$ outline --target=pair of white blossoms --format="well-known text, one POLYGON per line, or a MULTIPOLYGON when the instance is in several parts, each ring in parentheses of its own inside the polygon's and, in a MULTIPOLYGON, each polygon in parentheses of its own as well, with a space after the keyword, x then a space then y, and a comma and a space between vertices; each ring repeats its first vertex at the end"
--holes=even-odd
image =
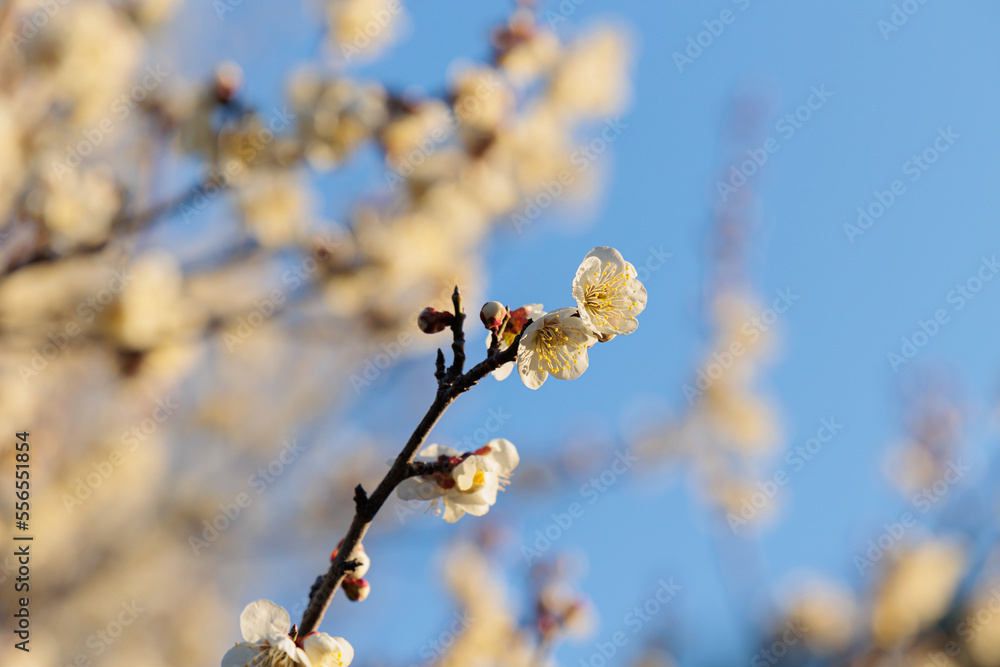
POLYGON ((239 643, 227 652, 222 660, 221 667, 347 667, 353 661, 354 649, 346 639, 319 632, 313 632, 301 638, 294 639, 289 635, 290 617, 285 609, 268 600, 259 600, 248 604, 240 616, 240 624, 244 642, 239 643))
MULTIPOLYGON (((588 253, 578 269, 572 284, 572 295, 578 306, 562 308, 546 314, 539 303, 525 306, 528 317, 534 320, 524 331, 520 342, 516 363, 519 374, 525 385, 531 389, 538 389, 550 375, 558 379, 569 380, 577 378, 587 370, 589 364, 588 351, 595 343, 608 341, 619 335, 632 334, 638 327, 636 316, 644 310, 647 300, 646 289, 638 279, 636 270, 615 248, 598 246, 588 253)), ((498 379, 505 379, 512 370, 512 362, 493 372, 498 379)), ((501 335, 501 349, 508 348, 514 337, 501 335)))
MULTIPOLYGON (((578 307, 567 307, 545 314, 540 304, 531 304, 513 312, 499 333, 501 350, 508 348, 527 319, 535 320, 523 331, 516 361, 519 374, 525 385, 532 389, 540 387, 549 375, 566 380, 578 378, 588 367, 588 349, 598 342, 610 340, 620 334, 630 334, 638 328, 636 317, 645 308, 647 295, 634 267, 613 247, 596 247, 584 258, 572 283, 572 293, 578 307)), ((440 472, 404 480, 396 489, 400 499, 431 501, 430 509, 438 512, 446 522, 453 523, 466 514, 481 516, 487 513, 519 462, 519 456, 513 444, 504 439, 494 439, 472 454, 464 455, 449 447, 433 444, 423 449, 415 459, 420 462, 440 465, 440 472)), ((510 374, 514 365, 512 361, 496 370, 493 375, 502 380, 510 374)))

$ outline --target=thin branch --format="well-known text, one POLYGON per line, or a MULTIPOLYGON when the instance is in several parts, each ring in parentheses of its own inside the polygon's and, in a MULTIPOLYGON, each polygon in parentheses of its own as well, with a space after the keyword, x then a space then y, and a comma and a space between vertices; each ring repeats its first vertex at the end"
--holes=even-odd
MULTIPOLYGON (((418 476, 430 476, 439 473, 446 473, 451 471, 456 464, 451 460, 447 460, 433 462, 415 461, 410 463, 406 470, 406 478, 418 476)), ((473 454, 471 452, 467 452, 457 457, 458 461, 463 461, 473 454)))
POLYGON ((456 286, 452 296, 454 317, 451 326, 453 334, 453 341, 452 348, 454 357, 453 363, 448 372, 448 377, 452 381, 462 375, 466 358, 465 349, 465 341, 463 325, 466 316, 462 309, 462 300, 458 287, 456 286))
POLYGON ((446 377, 445 364, 445 359, 443 351, 439 348, 437 351, 435 377, 437 379, 439 391, 444 387, 446 377))
POLYGON ((184 206, 190 204, 200 195, 205 194, 213 188, 223 189, 227 188, 227 181, 213 176, 208 176, 172 198, 151 206, 147 209, 130 214, 119 214, 112 224, 111 235, 97 243, 77 247, 64 253, 57 253, 46 247, 37 248, 29 255, 17 263, 13 263, 0 272, 0 276, 8 275, 26 266, 70 257, 93 255, 106 249, 115 239, 114 234, 119 232, 125 235, 133 234, 161 219, 171 216, 184 206))
MULTIPOLYGON (((497 354, 491 354, 484 360, 446 386, 439 386, 435 399, 385 476, 365 503, 359 502, 356 495, 356 512, 335 558, 313 595, 299 625, 301 634, 306 634, 317 629, 333 597, 343 581, 345 572, 342 561, 360 544, 367 533, 374 518, 398 484, 413 475, 413 459, 442 415, 454 400, 503 364, 515 361, 520 341, 520 334, 507 349, 497 354)), ((465 340, 456 334, 456 345, 461 347, 465 340)), ((461 366, 453 364, 452 369, 458 368, 461 374, 461 366)))

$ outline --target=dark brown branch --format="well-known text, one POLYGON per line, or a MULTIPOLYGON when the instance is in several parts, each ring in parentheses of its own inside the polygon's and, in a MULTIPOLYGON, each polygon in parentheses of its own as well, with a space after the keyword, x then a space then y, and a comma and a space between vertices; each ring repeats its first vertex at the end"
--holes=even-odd
MULTIPOLYGON (((502 365, 516 360, 520 339, 520 334, 505 351, 489 356, 466 373, 461 374, 461 364, 453 364, 452 369, 458 368, 459 376, 446 386, 439 386, 435 399, 385 476, 365 503, 360 503, 356 495, 357 510, 336 556, 313 595, 300 623, 300 633, 304 635, 317 629, 336 591, 341 585, 345 576, 344 559, 362 542, 374 518, 398 484, 413 475, 413 458, 445 411, 455 399, 502 365)), ((461 346, 465 341, 456 334, 456 345, 461 346)))
POLYGON ((452 346, 453 354, 453 363, 448 372, 448 378, 453 381, 457 378, 462 375, 466 358, 465 350, 464 323, 466 316, 462 309, 462 302, 460 292, 456 285, 452 296, 454 317, 451 326, 453 334, 453 342, 452 346))
MULTIPOLYGON (((406 477, 423 476, 430 476, 439 473, 446 473, 452 471, 456 464, 453 459, 433 462, 414 461, 409 464, 406 470, 406 477)), ((471 452, 467 452, 455 457, 459 461, 463 461, 473 454, 471 452)))
POLYGON ((444 352, 439 348, 437 351, 435 377, 438 382, 438 386, 439 390, 443 388, 446 379, 445 362, 444 352))

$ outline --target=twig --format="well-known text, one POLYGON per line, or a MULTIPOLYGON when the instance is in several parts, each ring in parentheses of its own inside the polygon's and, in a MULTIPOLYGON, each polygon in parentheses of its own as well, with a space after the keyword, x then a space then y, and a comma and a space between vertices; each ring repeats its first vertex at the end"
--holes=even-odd
POLYGON ((454 356, 453 363, 448 372, 449 380, 453 381, 457 378, 462 375, 466 358, 464 346, 465 342, 463 326, 464 322, 466 316, 462 309, 462 302, 460 292, 456 285, 452 296, 454 316, 451 326, 453 334, 453 341, 452 348, 454 356))
POLYGON ((304 635, 317 629, 333 597, 343 581, 345 574, 343 562, 364 538, 374 518, 398 484, 414 474, 413 459, 435 425, 452 402, 490 373, 504 364, 515 361, 520 340, 519 335, 507 349, 497 354, 492 354, 463 375, 461 370, 464 362, 464 336, 462 332, 462 321, 459 317, 460 297, 456 287, 455 296, 457 325, 453 325, 455 360, 451 368, 459 375, 447 384, 439 384, 435 399, 385 476, 371 495, 363 502, 356 496, 356 512, 335 558, 313 595, 299 625, 300 634, 304 635))

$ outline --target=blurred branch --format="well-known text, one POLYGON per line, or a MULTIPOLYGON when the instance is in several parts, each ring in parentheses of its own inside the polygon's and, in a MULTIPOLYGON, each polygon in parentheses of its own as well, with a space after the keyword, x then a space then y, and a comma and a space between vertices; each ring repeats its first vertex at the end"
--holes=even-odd
POLYGON ((172 198, 152 206, 145 210, 118 219, 113 226, 113 231, 135 232, 161 219, 168 217, 184 206, 194 201, 197 196, 206 194, 211 189, 225 189, 229 186, 227 179, 221 179, 214 175, 210 175, 172 198))
MULTIPOLYGON (((214 188, 223 189, 227 188, 227 182, 214 176, 209 176, 176 196, 138 212, 120 217, 112 224, 112 232, 134 233, 160 220, 171 216, 182 207, 191 203, 197 197, 214 188)), ((107 248, 115 236, 109 235, 107 239, 99 243, 76 248, 66 253, 56 253, 45 247, 36 248, 23 261, 11 263, 0 275, 9 274, 25 266, 75 256, 84 256, 98 253, 107 248)))

